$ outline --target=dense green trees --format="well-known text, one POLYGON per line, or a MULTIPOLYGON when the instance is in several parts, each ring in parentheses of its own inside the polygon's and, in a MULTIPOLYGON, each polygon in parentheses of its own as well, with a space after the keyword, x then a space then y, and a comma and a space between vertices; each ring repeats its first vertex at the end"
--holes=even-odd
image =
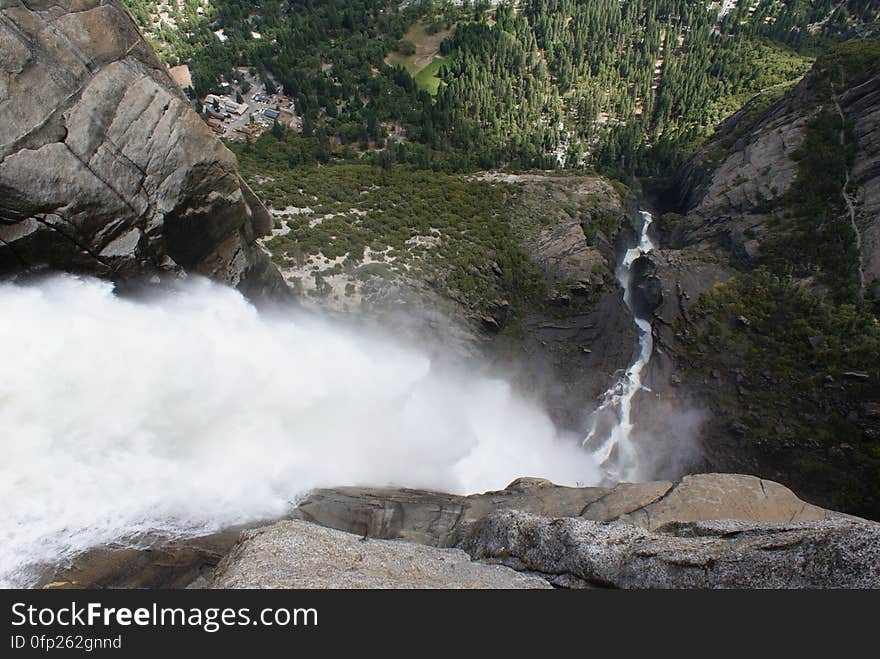
POLYGON ((724 16, 701 0, 524 0, 491 8, 486 2, 455 4, 430 0, 401 5, 395 0, 265 0, 259 3, 214 0, 198 14, 199 0, 185 0, 183 12, 173 11, 177 31, 156 23, 150 12, 157 2, 127 0, 129 7, 169 60, 189 62, 198 96, 236 79, 236 66, 249 66, 270 86, 281 83, 304 119, 304 136, 317 138, 326 154, 382 149, 392 130, 406 137, 407 148, 394 147, 382 162, 406 162, 435 169, 518 168, 585 165, 616 175, 664 173, 677 165, 724 118, 757 92, 798 79, 811 63, 791 47, 816 51, 829 36, 842 34, 855 22, 876 20, 876 3, 854 0, 843 3, 805 0, 741 2, 724 16), (452 31, 442 43, 441 84, 435 96, 422 89, 404 68, 385 64, 390 50, 413 52, 416 46, 405 39, 409 28, 418 20, 428 33, 452 31), (821 23, 821 29, 806 29, 807 25, 821 23))
POLYGON ((690 311, 691 323, 677 327, 684 335, 681 346, 691 378, 702 380, 720 374, 711 384, 717 393, 712 409, 716 424, 736 428, 766 456, 780 451, 788 456, 790 473, 836 483, 828 496, 831 506, 876 519, 880 494, 880 447, 848 410, 858 409, 862 401, 876 400, 880 378, 880 333, 875 316, 850 303, 837 303, 799 280, 760 269, 740 274, 704 293, 690 311))

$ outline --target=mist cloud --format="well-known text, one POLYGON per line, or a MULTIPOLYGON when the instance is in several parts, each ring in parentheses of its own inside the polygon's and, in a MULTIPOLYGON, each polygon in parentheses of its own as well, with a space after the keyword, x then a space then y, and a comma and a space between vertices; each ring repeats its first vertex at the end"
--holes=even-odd
POLYGON ((23 583, 29 565, 72 555, 88 547, 158 531, 169 537, 207 532, 226 526, 285 514, 300 494, 314 487, 361 484, 410 486, 464 494, 500 488, 518 476, 541 476, 562 484, 594 484, 601 479, 596 465, 577 437, 560 434, 542 409, 514 393, 508 384, 477 372, 441 368, 427 351, 403 347, 391 337, 362 336, 335 324, 301 314, 261 315, 236 291, 197 278, 149 302, 118 298, 109 283, 60 275, 29 286, 6 284, 0 286, 4 322, 0 323, 0 420, 3 460, 0 464, 0 583, 23 583))

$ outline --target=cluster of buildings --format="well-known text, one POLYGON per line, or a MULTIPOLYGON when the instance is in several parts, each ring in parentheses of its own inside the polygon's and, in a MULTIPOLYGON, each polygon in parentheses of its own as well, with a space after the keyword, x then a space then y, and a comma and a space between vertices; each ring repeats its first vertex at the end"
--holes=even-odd
POLYGON ((265 130, 271 128, 276 121, 288 127, 299 128, 292 101, 282 94, 269 95, 264 92, 255 92, 251 95, 234 98, 230 95, 209 94, 202 101, 207 123, 214 132, 233 141, 259 137, 265 130))
POLYGON ((216 112, 222 112, 234 115, 241 116, 249 111, 249 107, 247 103, 239 103, 234 99, 228 96, 220 96, 209 93, 203 101, 203 106, 216 112))

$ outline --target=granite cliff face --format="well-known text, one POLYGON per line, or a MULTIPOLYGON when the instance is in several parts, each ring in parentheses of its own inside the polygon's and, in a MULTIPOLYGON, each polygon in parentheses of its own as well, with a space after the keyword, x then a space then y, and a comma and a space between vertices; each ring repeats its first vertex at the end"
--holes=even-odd
MULTIPOLYGON (((842 57, 823 60, 796 86, 774 99, 760 96, 726 121, 680 172, 676 197, 658 222, 663 245, 648 257, 654 264, 648 271, 662 283, 654 315, 656 353, 648 375, 648 386, 676 405, 706 410, 700 461, 689 469, 753 473, 785 483, 809 501, 875 518, 879 515, 877 442, 880 438, 880 375, 872 354, 871 313, 876 315, 880 250, 880 72, 875 57, 859 57, 871 44, 845 44, 842 57), (865 329, 840 329, 833 321, 860 308, 865 329), (814 200, 809 197, 812 189, 823 190, 814 200)), ((653 401, 642 397, 643 420, 651 417, 653 401)))
POLYGON ((238 175, 235 158, 200 120, 119 2, 92 0, 11 0, 0 3, 0 202, 0 275, 47 268, 122 280, 171 275, 185 271, 204 275, 237 287, 256 297, 285 289, 274 267, 254 244, 255 238, 271 229, 271 216, 238 175))
POLYGON ((851 179, 856 193, 854 201, 856 226, 859 227, 862 265, 866 287, 875 286, 880 279, 880 73, 857 86, 847 90, 841 96, 841 108, 853 124, 853 133, 856 141, 857 149, 851 173, 851 179))
POLYGON ((755 260, 761 243, 769 234, 766 224, 767 215, 781 211, 784 195, 789 192, 797 176, 798 150, 803 147, 810 120, 822 111, 839 112, 851 126, 851 139, 855 147, 847 189, 853 193, 851 200, 866 288, 880 277, 880 69, 853 85, 845 87, 830 85, 814 72, 776 101, 766 106, 767 98, 758 97, 724 123, 715 138, 689 161, 680 174, 678 205, 684 217, 666 225, 664 240, 671 247, 697 246, 749 264, 755 260))

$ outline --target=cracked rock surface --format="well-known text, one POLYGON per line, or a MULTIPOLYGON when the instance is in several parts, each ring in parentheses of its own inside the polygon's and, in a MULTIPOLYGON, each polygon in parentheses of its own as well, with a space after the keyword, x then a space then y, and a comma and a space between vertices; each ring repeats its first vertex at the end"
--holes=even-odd
POLYGON ((575 518, 546 518, 516 511, 501 511, 475 523, 461 544, 475 559, 493 559, 521 569, 562 576, 595 586, 630 588, 880 588, 880 525, 838 518, 811 522, 761 523, 727 520, 671 523, 653 532, 621 522, 606 524, 575 518))
POLYGON ((347 487, 314 490, 298 504, 297 513, 304 520, 370 537, 397 538, 439 546, 454 546, 469 525, 498 511, 513 510, 549 517, 576 517, 599 522, 619 521, 648 530, 654 530, 672 522, 695 522, 718 519, 727 519, 764 523, 814 521, 842 515, 804 502, 783 485, 752 476, 733 474, 699 474, 685 477, 676 482, 621 483, 613 487, 564 487, 542 479, 520 478, 503 490, 468 496, 460 496, 412 489, 347 487))
POLYGON ((468 588, 550 588, 548 582, 541 578, 517 572, 507 567, 473 562, 466 553, 458 549, 441 549, 412 543, 383 540, 362 541, 357 535, 322 527, 302 521, 283 521, 268 527, 242 533, 241 541, 218 566, 209 587, 216 588, 468 588))
POLYGON ((122 280, 145 276, 173 276, 186 271, 208 276, 256 295, 282 291, 284 284, 274 267, 252 242, 272 227, 270 215, 239 176, 235 159, 198 117, 118 0, 5 0, 0 3, 0 149, 0 275, 40 269, 62 270, 122 280))

